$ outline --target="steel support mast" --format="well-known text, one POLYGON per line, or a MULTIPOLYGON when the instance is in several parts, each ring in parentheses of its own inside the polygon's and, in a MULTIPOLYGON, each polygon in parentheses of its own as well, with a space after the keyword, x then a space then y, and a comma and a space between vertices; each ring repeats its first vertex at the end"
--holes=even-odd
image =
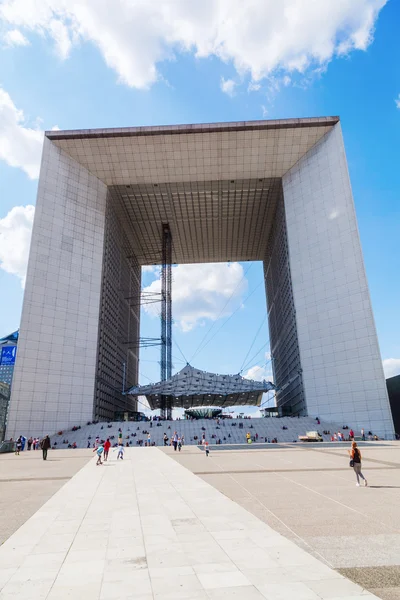
MULTIPOLYGON (((161 360, 160 364, 161 370, 161 382, 169 379, 172 375, 172 239, 169 224, 162 224, 162 254, 161 277, 161 360)), ((170 398, 167 398, 161 408, 161 418, 172 419, 172 403, 170 398)))

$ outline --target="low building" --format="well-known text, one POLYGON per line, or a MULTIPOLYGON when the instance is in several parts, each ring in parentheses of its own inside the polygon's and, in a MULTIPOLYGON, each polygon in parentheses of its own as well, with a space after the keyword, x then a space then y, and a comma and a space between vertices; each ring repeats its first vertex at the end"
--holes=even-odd
POLYGON ((0 382, 7 383, 11 388, 17 351, 19 331, 18 330, 0 339, 0 382))

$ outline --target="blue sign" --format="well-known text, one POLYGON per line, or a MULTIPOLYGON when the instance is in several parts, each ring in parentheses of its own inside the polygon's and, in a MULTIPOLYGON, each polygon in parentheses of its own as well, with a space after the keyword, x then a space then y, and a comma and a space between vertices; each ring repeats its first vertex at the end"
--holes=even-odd
POLYGON ((0 364, 4 366, 6 365, 11 366, 15 364, 15 362, 17 347, 15 346, 4 346, 2 349, 1 355, 0 364))

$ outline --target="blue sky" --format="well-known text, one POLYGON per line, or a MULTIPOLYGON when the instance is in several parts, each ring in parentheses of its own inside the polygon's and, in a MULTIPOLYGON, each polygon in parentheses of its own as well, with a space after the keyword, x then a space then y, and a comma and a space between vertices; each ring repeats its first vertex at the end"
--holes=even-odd
MULTIPOLYGON (((341 118, 363 250, 382 355, 388 376, 400 372, 399 276, 400 186, 398 175, 400 120, 400 46, 398 41, 399 3, 392 0, 349 0, 314 3, 307 0, 250 0, 246 4, 237 0, 207 0, 203 3, 166 0, 155 4, 135 0, 130 3, 87 0, 77 0, 72 9, 65 0, 0 0, 0 337, 18 328, 23 295, 23 281, 33 210, 24 208, 35 203, 42 131, 54 127, 65 129, 337 115, 341 118)), ((213 339, 194 357, 196 366, 218 372, 235 372, 259 366, 258 376, 269 374, 270 366, 265 355, 268 338, 261 264, 242 264, 230 278, 228 266, 224 272, 225 290, 196 290, 198 316, 188 328, 180 319, 186 310, 182 299, 175 315, 174 337, 185 356, 190 360, 206 334, 213 339), (259 333, 248 359, 260 348, 252 363, 242 364, 258 329, 259 333), (208 317, 201 316, 212 299, 213 310, 208 317), (236 284, 239 288, 220 315, 236 284)), ((141 359, 142 382, 159 379, 158 350, 144 350, 141 359)), ((142 310, 142 336, 159 336, 159 320, 142 310)), ((174 286, 188 285, 190 270, 178 272, 174 286)), ((157 280, 157 272, 144 273, 144 287, 157 280)), ((175 368, 183 366, 182 354, 174 344, 175 368)))

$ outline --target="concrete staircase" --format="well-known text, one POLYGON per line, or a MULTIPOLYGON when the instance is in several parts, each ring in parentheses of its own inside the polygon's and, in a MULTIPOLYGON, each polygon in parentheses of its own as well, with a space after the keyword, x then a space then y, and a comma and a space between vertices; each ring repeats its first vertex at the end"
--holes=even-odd
MULTIPOLYGON (((61 435, 55 434, 51 436, 52 444, 56 443, 57 449, 66 448, 74 443, 79 448, 93 447, 97 435, 102 441, 110 437, 113 445, 118 442, 118 429, 122 430, 124 446, 128 441, 131 446, 137 446, 139 439, 145 444, 149 435, 143 431, 150 432, 152 442, 158 446, 162 446, 164 433, 171 439, 175 431, 185 438, 185 444, 195 445, 201 440, 203 432, 207 441, 211 444, 215 444, 217 440, 221 439, 222 444, 241 444, 246 443, 246 433, 250 432, 252 438, 258 434, 258 443, 263 442, 277 438, 278 442, 292 442, 297 440, 299 435, 303 435, 308 431, 318 431, 326 441, 330 441, 330 435, 323 435, 323 431, 327 430, 332 433, 343 430, 343 424, 334 424, 321 421, 320 426, 313 417, 303 417, 297 418, 283 417, 275 418, 228 419, 218 421, 214 420, 202 419, 190 421, 184 420, 141 422, 122 422, 100 423, 82 426, 76 431, 63 431, 61 435)), ((348 437, 348 430, 343 433, 348 437)))

